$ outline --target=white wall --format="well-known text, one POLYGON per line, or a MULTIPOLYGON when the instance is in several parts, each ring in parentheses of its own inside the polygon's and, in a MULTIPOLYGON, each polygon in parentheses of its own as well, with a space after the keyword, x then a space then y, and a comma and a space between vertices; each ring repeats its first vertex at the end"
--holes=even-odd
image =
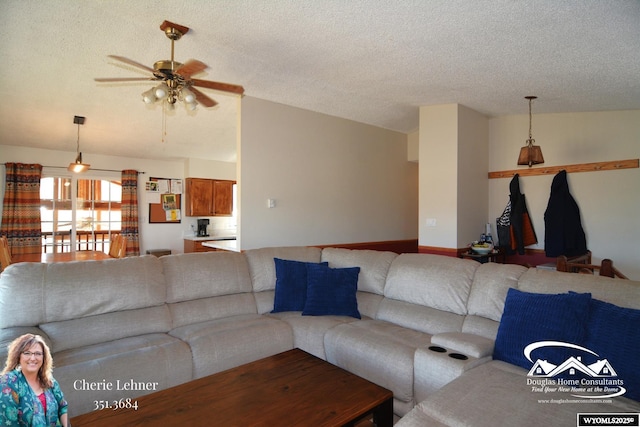
MULTIPOLYGON (((118 171, 125 169, 133 169, 146 173, 139 175, 139 191, 140 245, 141 253, 145 253, 147 249, 170 249, 175 253, 183 253, 183 233, 190 231, 190 225, 195 223, 195 218, 183 217, 180 224, 148 224, 148 205, 144 188, 144 183, 151 177, 176 178, 185 178, 188 162, 181 160, 166 161, 95 155, 88 153, 83 153, 83 160, 87 163, 91 164, 91 168, 83 177, 98 179, 107 179, 120 176, 119 172, 100 172, 95 169, 112 169, 118 171)), ((75 153, 4 145, 0 145, 0 163, 12 162, 29 163, 37 163, 47 166, 63 166, 63 169, 45 168, 46 171, 58 172, 58 176, 68 176, 72 175, 65 169, 69 163, 75 159, 75 153)), ((235 168, 235 164, 202 160, 195 160, 195 166, 191 163, 191 169, 198 173, 202 172, 201 177, 209 178, 234 179, 231 174, 235 168)), ((0 176, 0 196, 4 198, 5 180, 4 167, 0 176)))
POLYGON ((351 121, 245 96, 242 103, 241 136, 239 160, 241 248, 246 249, 269 246, 347 243, 413 239, 417 238, 417 164, 407 161, 407 135, 351 121), (277 207, 269 209, 266 203, 269 198, 275 199, 277 207))
POLYGON ((488 202, 488 189, 486 180, 488 139, 488 122, 485 116, 467 107, 457 104, 420 107, 419 155, 420 163, 420 182, 419 245, 426 248, 453 249, 467 246, 472 240, 477 240, 485 228, 488 202))
POLYGON ((236 167, 236 163, 198 159, 191 158, 184 161, 185 168, 184 173, 184 177, 204 178, 226 180, 235 180, 237 175, 236 167))
POLYGON ((457 225, 458 147, 458 105, 453 104, 420 107, 419 156, 420 183, 419 198, 419 246, 425 246, 443 248, 457 248, 457 225), (435 226, 426 225, 426 220, 435 220, 435 226))
MULTIPOLYGON (((580 207, 583 227, 587 236, 587 244, 598 264, 602 258, 612 258, 615 266, 630 278, 640 281, 640 168, 615 171, 572 173, 567 175, 570 191, 580 207)), ((533 115, 533 137, 542 149, 545 161, 544 166, 555 166, 616 160, 635 159, 640 158, 640 110, 624 111, 533 115)), ((494 118, 489 120, 489 171, 509 170, 523 168, 516 165, 519 151, 528 137, 529 115, 515 115, 494 118)), ((525 195, 539 243, 531 248, 544 249, 544 215, 548 202, 553 174, 546 176, 520 177, 521 190, 525 195)), ((489 220, 495 225, 495 220, 502 212, 508 200, 510 178, 489 180, 489 220)))
POLYGON ((458 209, 457 248, 465 247, 474 240, 478 240, 486 228, 486 222, 484 214, 488 209, 488 184, 486 180, 486 173, 488 166, 487 152, 488 148, 488 121, 487 117, 467 107, 460 105, 458 109, 458 157, 457 161, 458 177, 458 209))
POLYGON ((419 160, 419 129, 407 135, 408 141, 408 157, 407 155, 409 161, 418 162, 419 160))

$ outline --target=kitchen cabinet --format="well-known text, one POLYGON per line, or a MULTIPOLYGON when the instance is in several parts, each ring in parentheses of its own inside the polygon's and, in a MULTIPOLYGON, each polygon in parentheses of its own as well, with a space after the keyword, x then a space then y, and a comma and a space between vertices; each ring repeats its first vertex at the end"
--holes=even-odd
POLYGON ((231 181, 213 180, 213 203, 214 215, 227 216, 231 216, 233 209, 233 186, 236 181, 231 181))
POLYGON ((219 251, 215 248, 210 248, 202 245, 203 241, 197 241, 186 239, 184 239, 184 253, 201 252, 212 252, 219 251))
POLYGON ((185 195, 185 216, 231 216, 233 209, 233 187, 236 182, 229 180, 217 180, 198 178, 186 178, 185 195))

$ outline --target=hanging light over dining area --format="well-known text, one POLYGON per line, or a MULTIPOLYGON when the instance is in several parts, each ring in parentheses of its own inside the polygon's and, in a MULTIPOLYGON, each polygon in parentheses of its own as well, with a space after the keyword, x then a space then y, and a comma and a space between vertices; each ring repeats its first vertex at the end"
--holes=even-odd
POLYGON ((87 171, 91 165, 83 163, 82 156, 80 149, 79 142, 79 138, 80 126, 84 124, 86 118, 82 116, 74 116, 74 122, 77 126, 77 155, 75 161, 69 164, 68 171, 75 173, 81 173, 87 171))

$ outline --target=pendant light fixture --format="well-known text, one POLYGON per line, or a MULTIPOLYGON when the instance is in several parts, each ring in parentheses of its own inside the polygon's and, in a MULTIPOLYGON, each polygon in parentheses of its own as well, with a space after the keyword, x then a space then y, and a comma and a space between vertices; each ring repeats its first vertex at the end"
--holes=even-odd
POLYGON ((84 124, 85 120, 85 117, 79 116, 74 116, 74 122, 77 126, 77 154, 75 162, 69 164, 68 171, 76 173, 80 173, 84 172, 88 170, 90 166, 89 164, 84 164, 82 161, 82 154, 80 151, 79 142, 79 138, 80 126, 84 124))
POLYGON ((532 101, 538 97, 536 96, 527 96, 524 98, 529 100, 529 137, 526 141, 526 145, 521 148, 518 160, 518 165, 527 165, 530 167, 535 164, 539 164, 544 163, 544 160, 540 146, 532 145, 536 142, 532 137, 532 114, 531 109, 532 101))

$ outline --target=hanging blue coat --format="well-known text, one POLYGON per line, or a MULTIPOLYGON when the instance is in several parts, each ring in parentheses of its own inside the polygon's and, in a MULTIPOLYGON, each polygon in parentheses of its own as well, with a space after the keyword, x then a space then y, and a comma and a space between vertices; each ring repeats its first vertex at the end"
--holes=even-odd
POLYGON ((566 170, 561 170, 554 178, 551 187, 549 202, 544 216, 545 224, 545 252, 547 257, 556 257, 563 255, 568 257, 581 255, 587 253, 586 237, 581 222, 580 210, 577 203, 570 193, 568 185, 566 170))

